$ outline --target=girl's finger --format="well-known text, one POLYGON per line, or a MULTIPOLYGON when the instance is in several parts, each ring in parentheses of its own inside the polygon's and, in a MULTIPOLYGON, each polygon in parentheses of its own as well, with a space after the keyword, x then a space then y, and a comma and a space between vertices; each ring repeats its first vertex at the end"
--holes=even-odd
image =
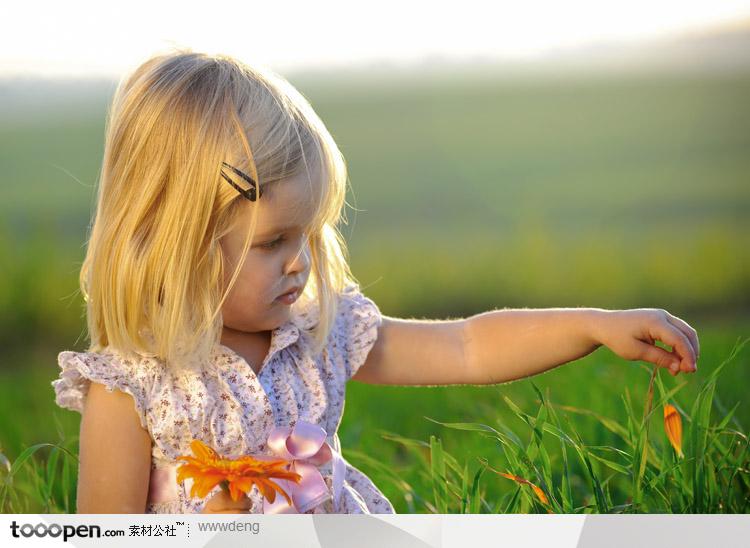
POLYGON ((652 363, 660 367, 666 368, 674 376, 676 376, 679 369, 679 358, 673 353, 659 347, 641 341, 637 341, 641 348, 641 356, 639 359, 652 363))
POLYGON ((667 312, 666 315, 667 320, 673 325, 679 329, 687 336, 691 343, 697 360, 700 356, 700 346, 697 332, 688 324, 678 317, 672 315, 667 312))
POLYGON ((221 488, 207 503, 206 506, 213 511, 227 511, 230 513, 240 510, 249 510, 252 506, 252 502, 250 498, 244 495, 237 501, 232 500, 231 495, 222 489, 221 488))
POLYGON ((230 510, 249 510, 252 506, 252 502, 250 498, 244 495, 242 495, 238 501, 234 501, 229 494, 222 491, 223 493, 223 498, 221 501, 223 508, 230 510))
POLYGON ((680 370, 687 372, 693 372, 696 362, 696 357, 688 338, 683 332, 669 322, 664 321, 657 323, 651 335, 653 339, 657 339, 677 350, 678 358, 680 362, 680 370))

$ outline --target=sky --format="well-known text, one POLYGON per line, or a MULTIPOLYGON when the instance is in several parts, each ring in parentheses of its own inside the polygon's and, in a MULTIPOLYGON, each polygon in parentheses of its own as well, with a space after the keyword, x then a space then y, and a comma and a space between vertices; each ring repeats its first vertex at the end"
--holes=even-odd
POLYGON ((4 3, 0 25, 0 76, 86 77, 91 76, 118 77, 152 55, 176 47, 187 47, 200 52, 229 54, 248 62, 261 63, 279 71, 303 70, 370 63, 407 64, 433 58, 458 61, 479 56, 504 60, 533 60, 560 49, 614 41, 636 41, 750 16, 750 0, 635 0, 621 1, 581 0, 465 1, 455 2, 392 0, 361 2, 337 0, 278 1, 273 2, 212 0, 174 2, 134 0, 117 3, 102 1, 29 1, 4 3))

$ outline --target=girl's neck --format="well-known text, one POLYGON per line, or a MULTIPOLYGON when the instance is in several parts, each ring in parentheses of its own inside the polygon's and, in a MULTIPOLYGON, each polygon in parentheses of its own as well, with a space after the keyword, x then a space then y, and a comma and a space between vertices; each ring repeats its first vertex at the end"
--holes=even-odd
POLYGON ((243 358, 250 366, 257 375, 270 349, 272 335, 272 331, 252 332, 243 332, 224 327, 221 338, 221 344, 230 348, 243 358))

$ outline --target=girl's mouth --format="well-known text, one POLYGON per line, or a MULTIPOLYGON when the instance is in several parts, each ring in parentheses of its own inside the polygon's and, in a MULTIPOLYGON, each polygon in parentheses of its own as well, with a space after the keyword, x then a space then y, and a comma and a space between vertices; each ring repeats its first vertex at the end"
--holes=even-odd
POLYGON ((294 291, 284 294, 276 298, 276 301, 281 302, 279 303, 290 305, 294 303, 297 299, 298 295, 298 290, 294 290, 294 291))

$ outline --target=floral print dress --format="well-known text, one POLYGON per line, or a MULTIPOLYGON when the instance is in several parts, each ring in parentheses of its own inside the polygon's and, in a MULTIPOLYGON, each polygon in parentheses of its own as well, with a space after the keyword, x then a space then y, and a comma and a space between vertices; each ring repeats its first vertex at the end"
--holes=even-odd
MULTIPOLYGON (((195 373, 172 373, 158 359, 144 356, 133 361, 109 347, 100 353, 65 351, 59 353, 60 377, 52 382, 58 406, 81 412, 91 380, 103 384, 108 391, 119 390, 132 395, 142 425, 152 437, 152 467, 146 513, 197 513, 221 487, 217 486, 203 498, 190 498, 191 478, 177 484, 175 472, 179 456, 191 454, 190 440, 199 439, 230 459, 246 454, 270 454, 266 444, 270 431, 276 426, 292 427, 299 419, 323 427, 327 434, 326 440, 339 454, 341 450, 337 431, 344 411, 345 385, 364 362, 375 341, 382 316, 376 304, 362 293, 357 285, 349 284, 340 296, 337 314, 326 347, 316 356, 311 355, 309 335, 304 330, 317 322, 317 307, 295 303, 290 320, 273 331, 269 351, 257 375, 240 354, 221 344, 214 349, 211 361, 195 373)), ((345 460, 345 474, 337 509, 330 498, 305 513, 395 513, 392 504, 365 474, 345 460)), ((256 485, 248 494, 253 503, 252 513, 263 512, 263 499, 256 485)), ((332 483, 332 460, 318 467, 330 491, 332 483)))

